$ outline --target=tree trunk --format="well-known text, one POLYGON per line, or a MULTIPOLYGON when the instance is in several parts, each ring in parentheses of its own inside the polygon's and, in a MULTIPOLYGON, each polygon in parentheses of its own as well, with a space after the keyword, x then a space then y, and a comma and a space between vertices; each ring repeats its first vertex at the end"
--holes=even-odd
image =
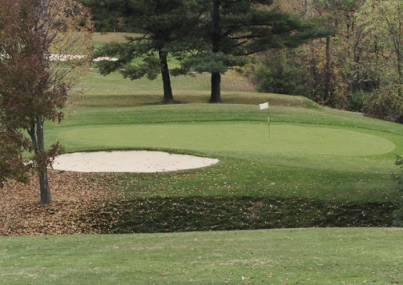
POLYGON ((39 173, 40 192, 41 204, 50 204, 52 203, 52 199, 50 189, 48 184, 48 180, 47 165, 45 164, 40 166, 39 173))
POLYGON ((37 145, 37 150, 40 157, 38 163, 38 170, 39 176, 40 190, 41 204, 51 204, 52 200, 50 189, 48 183, 48 177, 46 157, 43 155, 41 155, 45 153, 44 132, 44 122, 42 116, 38 116, 36 119, 36 123, 37 145))
POLYGON ((401 98, 403 94, 402 88, 403 80, 403 74, 402 67, 403 57, 401 54, 399 49, 397 49, 397 60, 398 78, 398 96, 401 98))
POLYGON ((317 69, 317 65, 315 53, 315 47, 313 43, 310 46, 310 53, 309 68, 309 72, 308 85, 310 89, 309 91, 312 97, 316 99, 317 93, 318 80, 317 69))
POLYGON ((173 96, 169 71, 168 67, 167 56, 168 55, 166 52, 159 50, 159 56, 161 68, 161 72, 163 84, 163 90, 164 94, 163 101, 168 102, 166 101, 171 101, 173 100, 173 96))
POLYGON ((221 74, 219 73, 212 73, 211 78, 211 96, 209 102, 212 103, 221 103, 221 88, 220 90, 221 84, 221 74))
POLYGON ((51 204, 52 200, 50 189, 48 183, 48 176, 46 158, 44 154, 45 152, 44 138, 43 121, 42 116, 38 116, 32 121, 28 132, 31 138, 31 141, 34 147, 35 154, 37 158, 36 164, 37 162, 39 180, 40 188, 40 196, 41 204, 51 204))
MULTIPOLYGON (((221 0, 214 0, 213 14, 212 18, 213 24, 212 43, 213 53, 217 53, 221 51, 221 40, 222 34, 221 19, 220 12, 221 0)), ((221 103, 221 74, 214 71, 211 76, 211 96, 209 102, 212 103, 221 103)))
POLYGON ((326 54, 325 73, 325 77, 324 88, 325 86, 324 95, 324 100, 326 103, 329 99, 330 95, 330 85, 331 77, 330 62, 331 58, 330 53, 330 37, 326 37, 326 54))

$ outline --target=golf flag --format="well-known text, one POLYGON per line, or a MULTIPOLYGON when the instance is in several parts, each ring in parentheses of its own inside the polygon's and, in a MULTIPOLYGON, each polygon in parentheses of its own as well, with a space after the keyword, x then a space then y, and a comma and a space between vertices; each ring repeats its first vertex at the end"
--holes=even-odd
MULTIPOLYGON (((269 108, 269 103, 267 102, 260 104, 259 105, 260 110, 270 109, 269 108)), ((268 124, 269 138, 270 136, 270 117, 268 113, 268 124)))
POLYGON ((266 103, 260 104, 259 103, 260 110, 268 109, 269 108, 269 104, 267 101, 266 103))

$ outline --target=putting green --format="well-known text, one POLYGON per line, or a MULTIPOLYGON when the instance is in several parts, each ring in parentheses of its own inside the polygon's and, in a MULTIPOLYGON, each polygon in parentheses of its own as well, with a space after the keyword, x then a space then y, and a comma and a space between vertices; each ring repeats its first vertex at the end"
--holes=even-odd
POLYGON ((183 149, 198 151, 243 152, 249 152, 267 154, 276 153, 285 154, 361 156, 380 155, 394 150, 395 145, 387 139, 374 135, 353 130, 332 128, 324 126, 289 125, 279 124, 272 124, 270 128, 270 138, 268 124, 258 123, 226 123, 204 124, 164 124, 142 125, 115 125, 81 126, 66 130, 58 129, 57 136, 59 140, 68 147, 86 149, 113 148, 150 148, 183 149))

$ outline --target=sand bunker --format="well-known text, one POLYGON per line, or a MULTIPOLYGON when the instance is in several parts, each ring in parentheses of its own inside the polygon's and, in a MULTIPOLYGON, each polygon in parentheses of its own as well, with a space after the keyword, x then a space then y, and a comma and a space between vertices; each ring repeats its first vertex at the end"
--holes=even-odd
POLYGON ((163 172, 199 168, 204 167, 218 163, 218 159, 214 159, 180 154, 171 154, 166 152, 154 151, 103 151, 99 152, 88 152, 65 154, 59 156, 54 160, 53 169, 60 170, 79 172, 163 172))

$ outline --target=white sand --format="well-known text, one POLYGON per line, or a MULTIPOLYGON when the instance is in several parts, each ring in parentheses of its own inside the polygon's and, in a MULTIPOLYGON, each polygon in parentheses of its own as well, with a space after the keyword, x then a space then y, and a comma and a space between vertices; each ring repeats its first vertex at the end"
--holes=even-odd
POLYGON ((88 152, 65 154, 56 157, 53 164, 53 169, 78 172, 161 172, 200 168, 218 163, 218 159, 206 158, 188 155, 173 154, 157 151, 103 151, 99 152, 88 152))

